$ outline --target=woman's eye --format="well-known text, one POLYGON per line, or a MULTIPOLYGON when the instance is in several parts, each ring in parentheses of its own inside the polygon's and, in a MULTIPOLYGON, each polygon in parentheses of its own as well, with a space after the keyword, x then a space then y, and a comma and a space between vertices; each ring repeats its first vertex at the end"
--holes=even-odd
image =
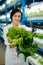
POLYGON ((17 16, 20 18, 22 16, 17 16))
POLYGON ((17 17, 20 18, 21 16, 14 15, 16 16, 13 17, 17 17))
POLYGON ((16 15, 13 17, 18 17, 16 15))

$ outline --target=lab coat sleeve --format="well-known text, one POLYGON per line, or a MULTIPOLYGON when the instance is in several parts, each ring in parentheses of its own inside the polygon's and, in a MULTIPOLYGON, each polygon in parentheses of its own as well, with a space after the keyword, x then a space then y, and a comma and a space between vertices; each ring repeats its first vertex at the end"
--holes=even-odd
POLYGON ((9 45, 8 40, 6 35, 8 31, 8 28, 6 26, 3 30, 3 33, 4 43, 6 46, 9 45))
POLYGON ((31 27, 27 27, 25 24, 25 29, 28 31, 32 31, 32 28, 31 27))
POLYGON ((32 28, 30 27, 25 26, 27 25, 23 25, 22 28, 23 28, 27 31, 32 31, 32 28))

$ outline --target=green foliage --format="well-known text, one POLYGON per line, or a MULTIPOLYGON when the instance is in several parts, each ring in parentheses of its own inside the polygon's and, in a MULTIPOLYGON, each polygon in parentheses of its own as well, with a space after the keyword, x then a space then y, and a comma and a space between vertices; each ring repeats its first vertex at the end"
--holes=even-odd
POLYGON ((43 10, 40 10, 39 8, 39 12, 30 12, 29 16, 30 15, 41 14, 39 15, 43 14, 43 10))
POLYGON ((37 44, 33 44, 29 45, 29 44, 24 47, 24 45, 23 44, 19 45, 19 47, 20 51, 24 54, 25 58, 24 56, 26 62, 26 58, 30 55, 32 55, 37 52, 38 48, 37 44))
POLYGON ((42 65, 43 65, 43 58, 42 58, 37 61, 42 65))
POLYGON ((39 38, 42 39, 43 39, 43 34, 38 33, 37 32, 34 36, 39 38))
POLYGON ((24 30, 26 29, 16 27, 12 27, 8 29, 7 38, 8 36, 8 42, 12 44, 13 45, 18 47, 21 53, 22 52, 24 55, 25 62, 27 57, 27 56, 32 55, 36 52, 37 52, 37 45, 36 44, 32 44, 33 40, 33 38, 34 34, 31 32, 24 30))

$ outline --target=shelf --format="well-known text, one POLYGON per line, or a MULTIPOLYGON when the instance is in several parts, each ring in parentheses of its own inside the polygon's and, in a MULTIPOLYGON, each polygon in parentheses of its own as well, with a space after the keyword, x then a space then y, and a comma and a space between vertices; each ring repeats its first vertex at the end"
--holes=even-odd
POLYGON ((43 60, 43 57, 41 55, 37 54, 33 55, 35 56, 30 56, 27 58, 29 63, 32 65, 37 65, 43 65, 43 64, 41 64, 41 61, 39 60, 43 60))
POLYGON ((40 39, 36 37, 34 37, 33 40, 34 43, 37 43, 39 48, 43 49, 43 39, 40 39))

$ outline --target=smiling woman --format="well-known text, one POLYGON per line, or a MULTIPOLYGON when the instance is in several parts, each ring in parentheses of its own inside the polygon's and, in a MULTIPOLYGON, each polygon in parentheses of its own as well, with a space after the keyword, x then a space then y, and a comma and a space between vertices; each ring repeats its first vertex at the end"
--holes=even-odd
MULTIPOLYGON (((6 46, 5 59, 5 65, 26 65, 26 63, 24 61, 24 55, 21 53, 18 55, 17 47, 16 47, 11 44, 9 44, 8 40, 6 35, 8 31, 8 29, 14 26, 16 26, 18 29, 18 27, 22 27, 22 25, 20 23, 22 15, 22 13, 20 9, 16 8, 14 8, 11 12, 10 16, 12 23, 6 26, 3 31, 4 37, 4 41, 5 39, 4 43, 6 46)), ((12 31, 11 30, 11 32, 12 32, 12 31)), ((11 43, 11 42, 10 41, 10 43, 11 43)))

